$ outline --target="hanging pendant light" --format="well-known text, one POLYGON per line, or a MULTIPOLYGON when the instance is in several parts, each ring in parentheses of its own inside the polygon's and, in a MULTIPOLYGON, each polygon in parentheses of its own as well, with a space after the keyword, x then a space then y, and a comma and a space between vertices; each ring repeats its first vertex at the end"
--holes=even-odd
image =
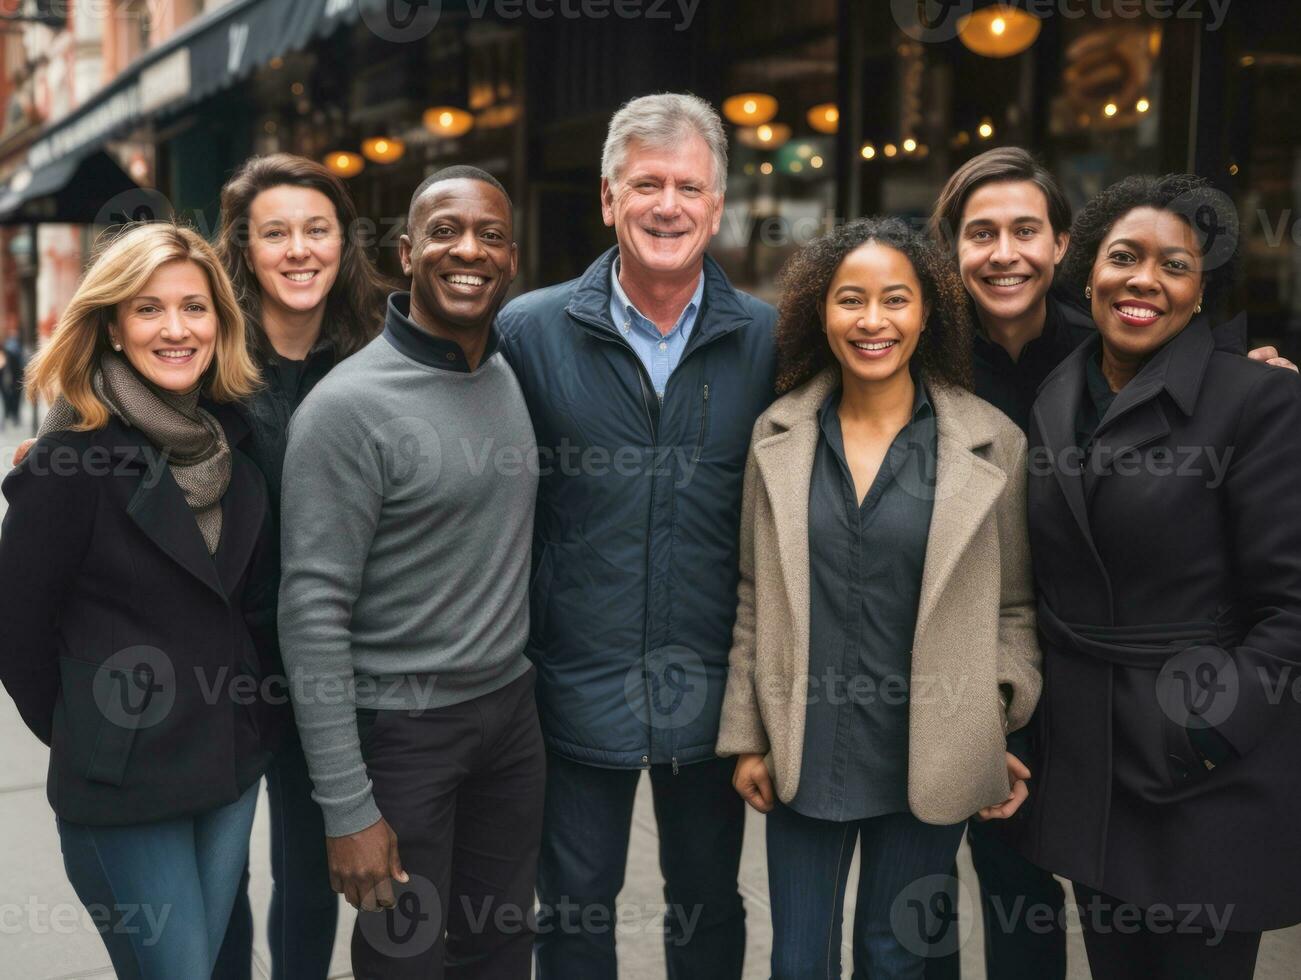
POLYGON ((837 106, 833 101, 812 106, 808 111, 806 117, 811 128, 818 132, 826 134, 836 134, 838 127, 839 112, 837 106))
POLYGON ((365 163, 362 157, 358 154, 346 151, 333 151, 326 155, 323 161, 327 168, 337 175, 344 177, 353 177, 364 171, 365 163))
POLYGON ((737 130, 737 139, 743 145, 751 148, 772 150, 782 146, 791 138, 792 132, 791 127, 783 123, 767 123, 754 127, 741 128, 737 130))
POLYGON ((474 127, 474 117, 464 109, 452 106, 434 106, 423 113, 423 124, 428 131, 436 135, 449 138, 459 137, 474 127))
POLYGON ((722 107, 724 116, 735 125, 753 127, 769 122, 776 116, 778 109, 778 102, 773 96, 756 92, 748 92, 734 95, 725 100, 722 107))
POLYGON ((385 164, 396 162, 404 155, 405 145, 402 140, 390 137, 375 137, 365 140, 362 144, 362 154, 369 160, 376 163, 385 164))
POLYGON ((1003 3, 997 3, 973 12, 960 18, 958 22, 958 35, 962 43, 976 54, 992 58, 1004 58, 1017 55, 1029 48, 1038 37, 1041 27, 1041 21, 1031 13, 1003 3))

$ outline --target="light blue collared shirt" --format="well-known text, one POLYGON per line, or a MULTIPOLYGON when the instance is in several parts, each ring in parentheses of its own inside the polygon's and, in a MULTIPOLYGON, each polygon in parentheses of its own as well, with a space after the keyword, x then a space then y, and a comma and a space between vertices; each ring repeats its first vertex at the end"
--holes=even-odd
POLYGON ((632 347, 645 366, 657 395, 662 401, 669 377, 680 361, 695 324, 703 296, 704 277, 702 272, 694 293, 670 332, 662 335, 657 325, 638 311, 624 292, 619 281, 619 262, 616 257, 611 274, 612 284, 610 310, 613 323, 632 347))

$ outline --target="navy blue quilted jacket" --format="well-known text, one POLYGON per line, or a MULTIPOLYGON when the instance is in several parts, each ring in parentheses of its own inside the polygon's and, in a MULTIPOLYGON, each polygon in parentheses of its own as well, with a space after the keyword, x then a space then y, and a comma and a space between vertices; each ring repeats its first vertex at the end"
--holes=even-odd
POLYGON ((681 360, 659 401, 641 362, 610 319, 610 271, 618 249, 612 247, 578 279, 521 296, 500 313, 502 344, 527 398, 539 447, 541 470, 535 528, 529 655, 538 668, 538 701, 548 747, 579 762, 630 769, 654 763, 687 764, 713 758, 735 613, 742 478, 753 423, 773 399, 775 309, 732 287, 722 269, 707 256, 702 307, 681 360))

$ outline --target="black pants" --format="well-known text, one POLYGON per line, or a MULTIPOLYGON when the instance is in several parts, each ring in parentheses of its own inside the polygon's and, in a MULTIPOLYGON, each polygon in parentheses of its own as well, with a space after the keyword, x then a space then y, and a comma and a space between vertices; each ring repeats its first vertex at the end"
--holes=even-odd
POLYGON ((1216 931, 1209 926, 1189 927, 1182 924, 1182 913, 1177 909, 1161 915, 1157 909, 1143 909, 1077 883, 1074 888, 1083 928, 1083 935, 1092 976, 1109 980, 1252 980, 1261 936, 1259 932, 1216 931))
POLYGON ((660 866, 666 882, 663 908, 618 910, 615 901, 624 884, 635 794, 641 770, 609 769, 583 764, 549 753, 544 836, 538 879, 539 902, 537 959, 539 980, 618 980, 615 946, 618 911, 641 922, 623 921, 624 927, 641 928, 663 915, 668 980, 740 980, 745 950, 745 915, 737 884, 743 836, 745 804, 731 786, 734 759, 713 759, 680 767, 675 775, 670 765, 651 765, 650 774, 659 839, 660 866))
POLYGON ((527 673, 495 692, 461 704, 423 711, 358 711, 358 722, 364 758, 378 808, 397 836, 400 858, 411 881, 394 885, 397 907, 390 911, 359 912, 350 947, 356 980, 529 980, 534 932, 533 902, 547 764, 534 699, 535 670, 527 673))

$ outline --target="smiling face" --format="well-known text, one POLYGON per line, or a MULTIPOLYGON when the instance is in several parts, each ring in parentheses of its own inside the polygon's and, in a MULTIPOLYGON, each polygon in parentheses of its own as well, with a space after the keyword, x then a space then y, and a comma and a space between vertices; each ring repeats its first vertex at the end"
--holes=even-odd
POLYGON ((492 321, 517 271, 517 250, 513 238, 512 207, 502 193, 484 181, 468 178, 450 178, 431 185, 412 206, 409 234, 400 237, 399 252, 404 273, 412 278, 412 318, 418 322, 438 324, 452 331, 480 329, 492 321))
POLYGON ((822 319, 830 348, 844 371, 862 381, 876 383, 889 379, 906 370, 919 342, 929 311, 924 301, 921 283, 909 259, 897 249, 870 241, 847 254, 832 277, 822 308, 822 319))
POLYGON ((1031 181, 994 181, 978 187, 966 199, 957 238, 959 268, 964 285, 975 302, 983 322, 1016 322, 1043 309, 1053 278, 1054 268, 1063 256, 1070 237, 1064 232, 1055 235, 1049 221, 1047 196, 1031 181))
POLYGON ((671 277, 698 273, 707 244, 720 228, 724 197, 715 191, 714 159, 705 140, 693 131, 672 147, 649 146, 635 140, 629 143, 621 171, 614 183, 602 178, 601 189, 603 223, 615 229, 620 249, 621 273, 635 277, 671 277))
POLYGON ((249 208, 249 244, 245 257, 260 286, 262 304, 293 314, 306 314, 322 309, 339 272, 343 246, 343 235, 334 206, 326 195, 312 188, 285 185, 268 189, 256 195, 249 208))
POLYGON ((199 385, 214 356, 219 324, 208 278, 202 267, 188 260, 176 260, 162 264, 137 295, 117 305, 109 331, 112 342, 122 346, 123 352, 136 371, 159 388, 176 393, 189 392, 199 385))
POLYGON ((1201 252, 1194 231, 1184 220, 1170 212, 1149 207, 1135 208, 1119 218, 1101 241, 1090 276, 1092 315, 1105 344, 1118 358, 1131 360, 1147 358, 1186 326, 1202 298, 1201 252))

